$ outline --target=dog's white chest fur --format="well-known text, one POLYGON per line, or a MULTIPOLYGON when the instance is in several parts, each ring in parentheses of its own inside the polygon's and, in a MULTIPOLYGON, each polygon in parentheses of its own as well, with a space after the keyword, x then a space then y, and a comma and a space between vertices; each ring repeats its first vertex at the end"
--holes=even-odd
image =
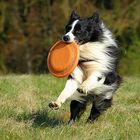
POLYGON ((109 60, 108 57, 106 54, 106 46, 103 44, 96 42, 92 43, 94 42, 91 43, 87 43, 83 45, 80 45, 80 60, 87 60, 87 62, 83 63, 80 65, 83 70, 88 74, 86 75, 90 75, 91 72, 97 71, 102 72, 107 72, 105 71, 109 69, 107 67, 109 63, 110 58, 109 60), (91 61, 92 60, 94 61, 91 61))

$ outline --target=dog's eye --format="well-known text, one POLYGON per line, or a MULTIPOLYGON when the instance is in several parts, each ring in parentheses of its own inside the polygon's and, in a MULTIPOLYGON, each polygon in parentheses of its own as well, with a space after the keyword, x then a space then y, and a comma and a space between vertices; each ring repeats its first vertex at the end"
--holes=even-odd
POLYGON ((70 29, 73 28, 69 25, 68 25, 65 27, 66 31, 72 30, 70 29))

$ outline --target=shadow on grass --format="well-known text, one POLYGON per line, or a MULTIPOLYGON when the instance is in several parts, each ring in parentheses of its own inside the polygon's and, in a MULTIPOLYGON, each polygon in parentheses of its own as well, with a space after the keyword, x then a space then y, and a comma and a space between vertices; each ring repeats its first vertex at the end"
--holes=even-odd
POLYGON ((25 121, 27 123, 30 121, 32 123, 32 127, 36 128, 38 127, 43 128, 48 127, 52 127, 52 128, 62 124, 64 124, 63 120, 60 119, 56 117, 50 115, 49 112, 50 111, 37 111, 37 112, 29 114, 25 113, 19 114, 16 116, 16 121, 21 122, 21 121, 25 121))

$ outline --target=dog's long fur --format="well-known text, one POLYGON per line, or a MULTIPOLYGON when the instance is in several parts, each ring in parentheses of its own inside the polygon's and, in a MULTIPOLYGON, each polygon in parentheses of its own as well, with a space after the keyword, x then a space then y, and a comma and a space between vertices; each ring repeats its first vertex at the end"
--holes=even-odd
POLYGON ((79 63, 75 70, 70 74, 66 83, 65 87, 55 102, 52 102, 50 106, 53 107, 60 107, 62 103, 64 103, 68 98, 72 100, 70 107, 71 113, 71 117, 69 122, 70 124, 74 122, 79 115, 83 113, 88 103, 92 103, 92 107, 90 115, 88 119, 89 123, 93 121, 106 109, 111 106, 113 96, 120 84, 121 79, 118 75, 116 71, 117 61, 119 50, 117 45, 115 41, 112 36, 112 33, 106 28, 104 24, 100 19, 98 13, 94 13, 94 15, 90 17, 85 19, 81 19, 77 13, 74 10, 71 15, 70 19, 66 27, 66 34, 63 36, 63 40, 68 43, 75 41, 79 44, 80 56, 79 63))

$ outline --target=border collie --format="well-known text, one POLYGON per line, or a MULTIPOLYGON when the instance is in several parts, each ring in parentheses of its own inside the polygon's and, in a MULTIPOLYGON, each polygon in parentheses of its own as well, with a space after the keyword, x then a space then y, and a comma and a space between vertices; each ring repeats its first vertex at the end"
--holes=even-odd
POLYGON ((120 84, 121 80, 120 76, 116 73, 117 60, 119 49, 115 41, 112 36, 112 33, 106 27, 103 22, 100 18, 98 12, 95 12, 90 18, 81 19, 79 15, 74 11, 73 11, 71 15, 68 23, 65 28, 66 30, 66 34, 62 38, 64 42, 70 43, 75 41, 79 44, 80 56, 78 66, 74 70, 69 76, 67 80, 66 84, 63 90, 59 96, 56 101, 50 103, 49 105, 51 108, 58 109, 68 98, 72 100, 70 106, 70 110, 71 114, 69 124, 71 124, 75 122, 77 118, 79 118, 85 110, 87 105, 92 102, 91 112, 87 121, 92 122, 99 117, 102 113, 104 111, 111 106, 113 96, 118 88, 120 84))

